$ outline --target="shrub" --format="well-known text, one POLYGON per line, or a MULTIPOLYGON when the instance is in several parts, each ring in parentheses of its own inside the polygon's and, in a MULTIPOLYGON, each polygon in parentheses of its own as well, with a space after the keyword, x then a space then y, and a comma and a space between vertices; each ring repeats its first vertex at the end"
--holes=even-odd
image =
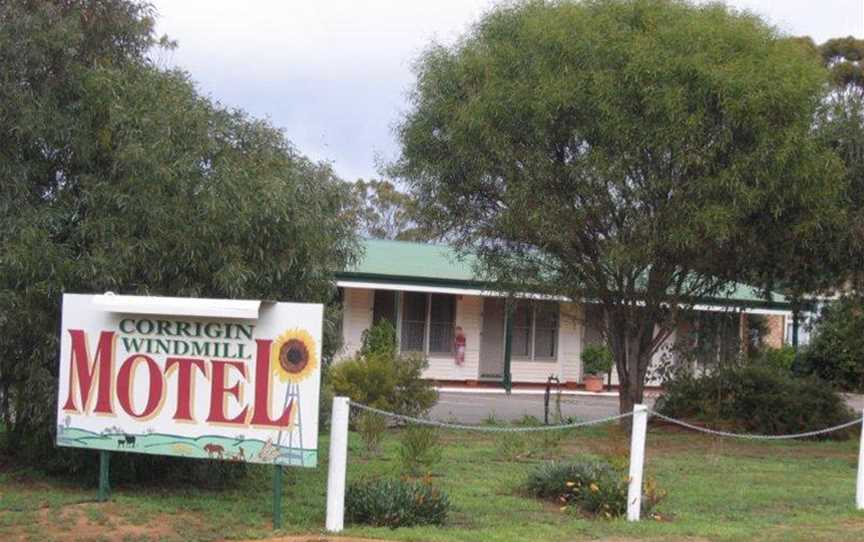
POLYGON ((450 505, 448 495, 425 482, 394 479, 378 479, 378 480, 354 482, 348 485, 345 497, 345 509, 348 522, 376 526, 386 526, 392 528, 429 524, 443 525, 446 521, 450 505))
POLYGON ((387 422, 384 416, 370 412, 362 412, 356 418, 355 426, 368 452, 375 452, 379 450, 387 426, 387 422))
POLYGON ((791 371, 796 357, 796 352, 792 346, 786 345, 780 348, 762 348, 752 356, 751 363, 764 366, 786 372, 791 371))
MULTIPOLYGON (((659 412, 673 417, 695 419, 743 432, 767 434, 785 434, 803 432, 837 425, 852 420, 852 415, 844 399, 828 384, 816 378, 796 378, 788 372, 760 365, 718 369, 709 374, 698 376, 682 373, 666 383, 663 394, 655 406, 659 412)), ((828 433, 824 438, 848 438, 848 431, 828 433)))
POLYGON ((438 430, 430 427, 414 426, 405 430, 401 437, 398 452, 403 471, 406 475, 414 477, 425 475, 441 460, 442 451, 440 444, 440 436, 438 430))
POLYGON ((421 356, 399 354, 395 346, 395 332, 389 322, 383 321, 364 333, 363 344, 357 357, 334 365, 329 370, 329 379, 331 388, 334 394, 348 397, 352 400, 374 407, 410 416, 423 416, 436 404, 438 396, 437 392, 429 381, 422 379, 422 372, 427 366, 426 360, 421 356))
POLYGON ((841 390, 859 392, 864 391, 864 314, 861 298, 847 298, 835 302, 824 310, 820 319, 815 326, 810 344, 803 349, 794 368, 796 373, 804 375, 813 375, 829 382, 841 390))
MULTIPOLYGON (((524 489, 532 496, 557 502, 567 511, 611 518, 624 514, 627 507, 628 477, 627 473, 602 460, 582 460, 569 463, 548 463, 540 465, 529 474, 524 484, 524 489)), ((656 489, 654 481, 646 477, 645 490, 642 501, 643 511, 648 512, 666 495, 656 489)))
POLYGON ((612 354, 606 346, 590 345, 583 350, 581 357, 583 365, 583 372, 586 374, 597 375, 601 375, 610 371, 613 365, 613 358, 612 354))

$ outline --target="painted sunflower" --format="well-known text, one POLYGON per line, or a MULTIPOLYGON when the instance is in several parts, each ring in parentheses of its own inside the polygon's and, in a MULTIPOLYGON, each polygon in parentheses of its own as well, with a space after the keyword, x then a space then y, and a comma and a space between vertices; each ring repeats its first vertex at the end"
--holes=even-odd
POLYGON ((310 375, 315 369, 317 365, 317 356, 315 340, 307 331, 295 328, 285 332, 276 340, 271 351, 271 370, 282 382, 299 383, 310 375))

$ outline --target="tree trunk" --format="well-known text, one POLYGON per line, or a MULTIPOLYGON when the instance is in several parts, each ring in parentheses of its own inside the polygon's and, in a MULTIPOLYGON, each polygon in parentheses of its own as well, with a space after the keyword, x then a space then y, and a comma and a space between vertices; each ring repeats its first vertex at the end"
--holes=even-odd
POLYGON ((613 355, 619 380, 619 412, 623 414, 632 411, 634 405, 643 403, 645 378, 653 354, 652 345, 655 339, 655 320, 643 314, 621 311, 620 313, 606 316, 606 324, 607 342, 613 355))

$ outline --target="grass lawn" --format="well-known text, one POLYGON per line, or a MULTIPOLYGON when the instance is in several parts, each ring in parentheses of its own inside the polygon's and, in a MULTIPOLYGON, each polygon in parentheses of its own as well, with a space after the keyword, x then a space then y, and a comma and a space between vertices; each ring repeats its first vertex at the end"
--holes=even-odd
MULTIPOLYGON (((349 525, 346 536, 413 541, 549 541, 602 539, 619 540, 864 540, 864 513, 853 510, 858 446, 857 438, 844 442, 756 442, 721 440, 664 427, 649 427, 647 470, 669 494, 656 509, 660 517, 632 524, 622 520, 590 520, 562 514, 556 506, 520 495, 518 487, 526 472, 541 461, 590 455, 626 456, 628 443, 615 425, 571 431, 557 446, 544 445, 542 436, 491 435, 448 431, 442 434, 444 445, 443 460, 434 471, 433 481, 450 494, 452 509, 448 526, 441 528, 423 527, 392 530, 349 525)), ((0 473, 0 540, 212 540, 226 538, 261 538, 275 535, 270 529, 271 469, 257 466, 236 488, 220 491, 176 487, 168 483, 144 487, 115 487, 111 503, 94 503, 95 488, 48 478, 33 471, 7 466, 0 473)), ((291 469, 285 477, 284 499, 285 529, 278 534, 320 534, 323 528, 326 479, 326 457, 319 469, 291 469)), ((351 435, 348 481, 370 476, 399 475, 398 430, 389 430, 380 453, 368 454, 355 434, 351 435)), ((318 446, 326 453, 328 439, 322 438, 318 446)))

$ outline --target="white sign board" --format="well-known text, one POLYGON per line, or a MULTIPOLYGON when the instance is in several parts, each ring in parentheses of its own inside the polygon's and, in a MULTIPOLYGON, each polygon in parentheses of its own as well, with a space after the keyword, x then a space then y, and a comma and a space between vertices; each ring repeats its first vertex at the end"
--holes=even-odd
POLYGON ((321 305, 246 301, 65 294, 63 300, 59 386, 57 445, 96 449, 310 467, 316 467, 323 309, 321 305))

